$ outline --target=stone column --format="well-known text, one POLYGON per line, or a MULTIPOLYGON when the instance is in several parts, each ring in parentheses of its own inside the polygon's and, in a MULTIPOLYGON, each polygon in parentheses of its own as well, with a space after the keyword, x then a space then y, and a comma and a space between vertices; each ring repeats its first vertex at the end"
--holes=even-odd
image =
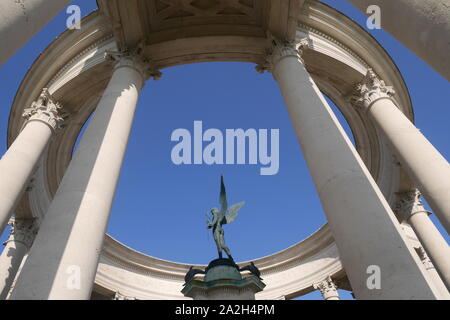
POLYGON ((28 251, 23 258, 21 263, 16 274, 16 276, 7 295, 6 298, 6 300, 10 300, 10 297, 13 290, 18 277, 28 257, 28 255, 29 251, 28 251))
POLYGON ((23 129, 10 147, 1 159, 0 164, 0 233, 3 232, 8 220, 28 183, 39 159, 46 148, 52 136, 52 134, 63 120, 60 114, 61 106, 53 100, 47 89, 44 89, 37 101, 32 104, 30 108, 24 110, 24 115, 26 122, 23 129))
MULTIPOLYGON (((287 108, 323 207, 335 239, 345 269, 357 299, 436 299, 440 297, 425 269, 403 235, 396 217, 330 107, 305 67, 296 46, 292 44, 274 41, 274 51, 269 60, 268 66, 280 87, 287 108), (369 288, 368 283, 374 277, 381 279, 381 288, 369 288), (373 275, 373 270, 380 270, 379 274, 373 275)), ((303 49, 307 45, 302 41, 300 45, 303 49)))
POLYGON ((384 136, 391 145, 402 166, 423 194, 430 206, 441 222, 446 230, 450 233, 450 166, 447 161, 400 110, 395 104, 392 98, 395 93, 393 89, 385 84, 370 68, 363 81, 357 85, 354 95, 351 100, 356 107, 367 113, 384 136))
POLYGON ((140 91, 148 76, 148 65, 139 56, 120 54, 110 56, 117 60, 112 77, 92 117, 41 225, 33 246, 20 274, 11 295, 11 299, 40 300, 54 299, 73 300, 88 300, 90 297, 115 191, 131 128, 140 91))
POLYGON ((318 283, 313 284, 314 289, 319 290, 323 296, 324 300, 340 300, 337 286, 330 276, 329 276, 324 280, 318 283))
POLYGON ((70 0, 2 0, 0 3, 0 39, 2 39, 2 44, 0 47, 0 66, 4 63, 54 17, 59 12, 72 1, 70 0))
POLYGON ((35 221, 31 219, 26 220, 22 219, 11 219, 9 223, 11 226, 10 234, 8 240, 4 243, 5 247, 0 257, 0 300, 5 300, 7 296, 19 268, 24 257, 30 248, 35 236, 37 230, 35 221))
POLYGON ((450 0, 445 0, 348 0, 366 14, 367 8, 372 5, 377 5, 381 10, 381 27, 395 37, 404 45, 432 67, 443 76, 450 81, 450 65, 448 62, 448 54, 450 50, 450 21, 449 16, 450 0), (400 17, 408 17, 406 20, 400 17))
POLYGON ((445 240, 433 223, 429 217, 430 212, 426 211, 420 199, 420 193, 417 189, 412 191, 399 195, 399 200, 395 210, 398 216, 409 224, 410 224, 418 238, 431 258, 432 261, 442 280, 445 284, 447 288, 450 288, 450 248, 445 240))
POLYGON ((426 269, 431 275, 436 285, 437 289, 441 292, 442 296, 447 296, 447 300, 450 299, 450 293, 447 288, 432 262, 423 247, 414 247, 415 250, 422 262, 426 269))

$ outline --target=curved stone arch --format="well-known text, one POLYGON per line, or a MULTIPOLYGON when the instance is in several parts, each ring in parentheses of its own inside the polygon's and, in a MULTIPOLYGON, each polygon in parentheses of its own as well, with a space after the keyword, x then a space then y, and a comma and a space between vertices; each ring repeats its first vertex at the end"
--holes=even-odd
MULTIPOLYGON (((9 145, 18 133, 22 123, 20 115, 23 108, 31 103, 43 87, 48 86, 56 99, 60 100, 72 117, 64 131, 55 137, 36 172, 34 187, 24 198, 16 215, 42 218, 70 160, 74 144, 80 131, 94 108, 110 77, 112 68, 104 58, 104 51, 116 49, 110 28, 99 13, 95 12, 83 20, 85 27, 81 33, 66 31, 37 59, 22 83, 14 102, 9 123, 8 138, 9 145)), ((350 106, 346 99, 354 83, 360 80, 369 66, 397 89, 397 103, 400 109, 412 119, 413 114, 407 89, 395 65, 376 41, 360 29, 356 24, 333 9, 322 4, 313 2, 299 17, 298 37, 308 36, 312 43, 305 56, 305 62, 320 89, 331 98, 342 111, 352 129, 362 156, 391 205, 399 188, 400 169, 394 165, 389 149, 364 116, 350 106), (332 65, 322 66, 324 62, 332 65)), ((151 257, 135 251, 107 236, 101 258, 96 280, 96 290, 105 294, 119 291, 123 294, 141 299, 183 299, 180 291, 184 275, 189 266, 151 257)), ((290 298, 313 291, 313 284, 329 276, 339 279, 346 277, 329 227, 324 226, 308 238, 285 250, 256 260, 268 285, 266 290, 257 297, 261 299, 290 298)), ((263 38, 221 35, 175 40, 152 44, 146 48, 153 59, 154 64, 161 68, 195 62, 218 61, 240 61, 260 63, 266 51, 267 41, 263 38)))

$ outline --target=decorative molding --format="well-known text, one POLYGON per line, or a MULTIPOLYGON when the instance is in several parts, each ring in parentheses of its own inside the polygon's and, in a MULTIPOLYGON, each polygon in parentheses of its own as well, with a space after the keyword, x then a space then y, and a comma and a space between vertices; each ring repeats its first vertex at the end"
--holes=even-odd
POLYGON ((9 237, 4 244, 5 246, 9 242, 19 242, 25 245, 29 249, 31 246, 38 231, 38 227, 35 219, 21 219, 11 218, 8 223, 11 227, 9 237))
POLYGON ((41 121, 47 124, 54 130, 58 129, 64 121, 61 111, 62 107, 59 103, 55 102, 52 97, 47 88, 44 88, 41 93, 39 97, 29 108, 25 109, 22 116, 25 118, 26 122, 24 126, 31 121, 41 121))
POLYGON ((176 20, 182 18, 197 18, 223 16, 247 16, 255 19, 257 13, 254 1, 244 0, 231 1, 225 0, 204 1, 198 0, 180 0, 175 2, 166 0, 156 0, 154 4, 155 13, 154 19, 161 21, 167 21, 176 20))
POLYGON ((134 297, 132 297, 126 296, 122 294, 118 291, 117 291, 112 299, 113 300, 123 300, 121 301, 128 300, 138 300, 134 297))
POLYGON ((425 209, 421 200, 421 194, 419 190, 415 189, 407 192, 401 193, 398 194, 398 200, 395 206, 394 210, 399 217, 403 220, 408 221, 413 214, 421 213, 432 214, 425 209))
POLYGON ((314 289, 319 290, 321 293, 324 299, 327 300, 334 297, 335 298, 339 298, 338 288, 336 284, 332 279, 330 275, 327 278, 322 281, 318 283, 313 284, 314 289))
POLYGON ((381 99, 391 99, 395 94, 393 87, 387 86, 383 80, 377 76, 375 72, 370 68, 369 68, 366 75, 362 81, 362 82, 356 85, 353 94, 350 98, 350 102, 355 106, 365 110, 369 110, 373 103, 381 99))
POLYGON ((368 69, 370 68, 370 65, 362 58, 352 50, 348 47, 329 35, 319 30, 307 25, 299 23, 298 26, 299 27, 301 31, 305 31, 309 33, 311 33, 325 39, 338 46, 353 57, 365 67, 368 69))
POLYGON ((81 59, 92 51, 95 50, 104 43, 109 41, 114 38, 113 34, 108 34, 110 35, 105 36, 94 42, 74 56, 71 60, 64 65, 47 84, 47 88, 51 88, 62 76, 65 73, 71 68, 77 64, 81 59))

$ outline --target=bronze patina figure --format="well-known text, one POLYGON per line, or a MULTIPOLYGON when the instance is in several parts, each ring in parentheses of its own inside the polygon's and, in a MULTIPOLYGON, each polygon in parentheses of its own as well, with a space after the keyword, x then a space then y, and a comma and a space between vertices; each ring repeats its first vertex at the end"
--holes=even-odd
POLYGON ((230 250, 225 244, 224 235, 223 225, 228 224, 234 221, 237 217, 238 212, 240 208, 244 205, 244 202, 237 203, 232 206, 228 208, 226 193, 223 176, 221 176, 221 181, 219 201, 221 206, 220 211, 216 208, 212 208, 210 212, 212 216, 212 220, 210 220, 208 216, 207 225, 208 229, 212 229, 215 242, 218 250, 219 258, 222 258, 222 251, 225 251, 229 258, 233 260, 230 250))
MULTIPOLYGON (((185 280, 183 293, 189 292, 193 288, 206 288, 211 281, 216 282, 222 280, 227 282, 226 286, 229 286, 228 279, 235 279, 235 281, 248 281, 248 276, 243 278, 241 272, 249 272, 258 279, 252 280, 257 282, 262 280, 260 271, 253 262, 245 266, 241 267, 235 263, 229 248, 225 243, 223 225, 233 222, 237 217, 238 211, 244 205, 244 201, 228 207, 223 175, 221 176, 220 193, 219 200, 221 205, 220 210, 216 208, 212 208, 206 215, 208 229, 212 229, 219 256, 219 259, 215 259, 211 261, 205 270, 191 266, 185 276, 185 280), (228 259, 223 259, 223 250, 228 255, 228 259), (200 274, 205 276, 202 278, 196 276, 200 274)), ((261 290, 265 286, 261 281, 261 290)))

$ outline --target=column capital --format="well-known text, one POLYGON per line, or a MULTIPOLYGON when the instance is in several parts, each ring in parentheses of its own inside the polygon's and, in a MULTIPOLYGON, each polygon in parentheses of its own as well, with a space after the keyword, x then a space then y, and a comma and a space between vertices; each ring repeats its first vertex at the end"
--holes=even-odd
POLYGON ((418 247, 414 247, 414 248, 418 255, 421 261, 424 265, 427 270, 429 269, 433 269, 435 268, 431 260, 426 252, 422 246, 418 247))
POLYGON ((9 238, 4 242, 5 246, 8 242, 19 242, 25 245, 29 249, 33 242, 38 230, 37 224, 35 219, 21 219, 11 218, 7 225, 11 226, 9 238))
POLYGON ((283 57, 293 56, 297 58, 303 62, 302 55, 305 49, 309 48, 310 42, 308 38, 303 38, 298 41, 289 41, 279 40, 269 35, 269 38, 271 42, 271 47, 270 52, 266 57, 264 63, 257 65, 255 69, 259 73, 263 73, 266 71, 272 72, 274 67, 283 57))
POLYGON ((44 88, 41 93, 38 99, 32 103, 30 107, 24 110, 22 117, 26 120, 25 124, 31 121, 39 121, 43 122, 51 127, 53 131, 59 128, 64 121, 61 111, 62 107, 58 102, 55 102, 48 89, 44 88))
POLYGON ((421 198, 421 194, 419 190, 414 189, 400 194, 398 194, 398 200, 395 206, 394 210, 400 219, 407 221, 411 218, 411 216, 418 213, 432 214, 428 211, 427 211, 423 205, 421 198))
POLYGON ((128 50, 122 52, 116 51, 105 51, 105 60, 115 63, 115 69, 126 67, 132 68, 139 72, 142 77, 144 83, 150 78, 157 80, 161 79, 162 73, 156 69, 151 61, 144 57, 142 53, 142 47, 132 51, 128 50))
POLYGON ((377 76, 373 69, 369 68, 366 75, 362 81, 356 85, 353 93, 350 98, 350 102, 355 106, 365 110, 369 110, 373 103, 380 99, 390 99, 396 94, 392 86, 387 86, 381 78, 377 76))
POLYGON ((319 290, 325 300, 329 300, 331 298, 339 298, 338 289, 338 288, 336 284, 332 279, 330 275, 327 278, 320 282, 313 284, 314 289, 319 290))
POLYGON ((112 299, 113 300, 138 300, 134 297, 132 297, 126 296, 122 294, 118 291, 117 291, 112 299))

